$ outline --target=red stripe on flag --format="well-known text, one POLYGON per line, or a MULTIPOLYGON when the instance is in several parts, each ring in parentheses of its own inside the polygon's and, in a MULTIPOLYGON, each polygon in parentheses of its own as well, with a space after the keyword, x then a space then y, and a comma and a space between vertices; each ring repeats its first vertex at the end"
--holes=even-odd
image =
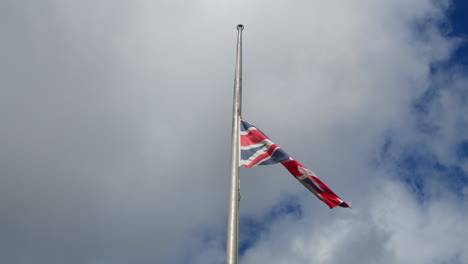
POLYGON ((346 203, 315 175, 307 174, 305 175, 315 184, 311 186, 307 183, 302 181, 297 177, 304 175, 299 169, 300 167, 309 170, 297 161, 293 159, 293 160, 286 161, 282 162, 282 165, 298 180, 304 185, 313 188, 312 192, 320 199, 326 203, 331 209, 337 206, 346 207, 351 207, 346 203), (319 186, 314 186, 316 184, 319 186))
POLYGON ((245 135, 241 135, 240 139, 241 143, 240 141, 241 146, 247 146, 257 144, 266 139, 269 139, 259 131, 255 129, 256 130, 253 130, 249 131, 249 133, 245 135))
POLYGON ((257 165, 257 163, 271 156, 276 149, 280 147, 279 146, 275 144, 274 144, 270 146, 266 152, 262 154, 257 157, 252 161, 249 164, 243 165, 247 168, 253 167, 253 166, 257 165))
POLYGON ((294 177, 298 177, 302 175, 302 174, 299 170, 300 163, 295 160, 289 160, 281 162, 284 167, 286 167, 286 168, 294 177))

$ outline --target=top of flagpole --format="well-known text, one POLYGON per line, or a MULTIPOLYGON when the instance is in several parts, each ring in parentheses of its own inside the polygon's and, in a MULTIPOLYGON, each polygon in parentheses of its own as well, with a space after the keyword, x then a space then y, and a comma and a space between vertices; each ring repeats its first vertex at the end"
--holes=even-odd
MULTIPOLYGON (((237 45, 236 60, 235 71, 234 104, 234 111, 239 115, 241 114, 242 88, 242 34, 244 27, 242 24, 238 24, 236 28, 237 28, 238 32, 237 45)), ((236 121, 239 117, 235 117, 236 121)))

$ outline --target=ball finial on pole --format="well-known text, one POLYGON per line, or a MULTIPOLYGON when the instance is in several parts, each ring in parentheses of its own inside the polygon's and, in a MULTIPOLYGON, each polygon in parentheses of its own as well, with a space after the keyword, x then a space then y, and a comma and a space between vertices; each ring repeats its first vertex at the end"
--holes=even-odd
POLYGON ((243 30, 244 28, 245 27, 241 24, 238 24, 237 26, 237 30, 243 30))

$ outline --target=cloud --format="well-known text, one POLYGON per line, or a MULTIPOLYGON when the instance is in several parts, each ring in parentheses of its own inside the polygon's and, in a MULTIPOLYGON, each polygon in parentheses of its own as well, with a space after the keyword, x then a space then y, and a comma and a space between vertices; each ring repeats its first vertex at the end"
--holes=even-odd
MULTIPOLYGON (((298 221, 290 221, 286 219, 274 224, 271 228, 275 232, 264 239, 254 248, 246 253, 243 261, 247 263, 271 262, 276 263, 302 263, 312 261, 322 263, 339 263, 343 261, 370 263, 399 263, 403 262, 420 263, 464 263, 466 259, 465 232, 463 227, 467 214, 461 205, 466 203, 466 198, 462 201, 456 200, 454 196, 447 192, 442 198, 423 204, 418 203, 402 183, 385 181, 368 196, 374 200, 367 202, 368 208, 354 208, 355 212, 346 215, 321 217, 315 212, 305 213, 306 217, 298 221)), ((307 208, 307 202, 303 202, 303 208, 307 208)))
POLYGON ((445 168, 460 168, 466 178, 466 168, 455 153, 466 140, 466 78, 462 69, 450 68, 434 74, 432 70, 449 58, 460 41, 446 36, 438 26, 444 21, 449 2, 416 1, 300 2, 157 1, 81 1, 3 2, 0 17, 7 23, 0 23, 3 44, 0 50, 0 111, 2 135, 0 139, 0 209, 5 217, 0 220, 0 254, 6 263, 68 263, 207 263, 223 261, 229 163, 229 150, 236 25, 244 23, 244 115, 292 155, 315 172, 343 198, 353 202, 353 210, 329 210, 280 168, 274 166, 241 170, 243 235, 248 236, 241 261, 281 263, 307 262, 311 256, 323 263, 336 263, 355 259, 365 263, 398 263, 410 259, 412 264, 436 261, 466 262, 462 224, 466 217, 466 187, 462 185, 457 195, 435 174, 424 179, 424 196, 432 199, 420 201, 400 173, 412 174, 399 162, 407 146, 425 146, 423 158, 431 157, 431 163, 415 172, 420 176, 436 162, 445 168), (272 212, 297 200, 300 217, 285 213, 272 218, 272 212), (256 232, 243 231, 263 224, 256 232))

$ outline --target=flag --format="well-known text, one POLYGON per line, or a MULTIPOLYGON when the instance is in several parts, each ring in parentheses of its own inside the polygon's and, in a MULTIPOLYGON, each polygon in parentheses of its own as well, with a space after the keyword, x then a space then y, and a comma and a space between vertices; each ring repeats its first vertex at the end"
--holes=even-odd
POLYGON ((345 202, 326 185, 310 170, 294 159, 276 144, 271 141, 267 136, 254 126, 241 117, 240 120, 240 165, 248 168, 259 165, 268 165, 280 163, 300 182, 308 189, 331 208, 338 206, 345 207, 351 207, 348 203, 345 202))

